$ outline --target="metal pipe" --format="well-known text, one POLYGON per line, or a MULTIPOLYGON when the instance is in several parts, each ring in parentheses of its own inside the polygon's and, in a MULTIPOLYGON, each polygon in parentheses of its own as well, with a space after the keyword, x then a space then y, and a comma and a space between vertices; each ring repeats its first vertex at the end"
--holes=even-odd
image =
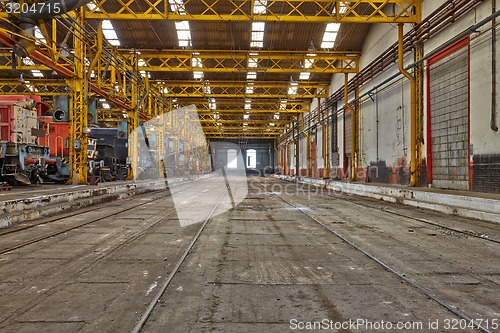
MULTIPOLYGON (((492 23, 492 66, 491 70, 492 76, 492 95, 491 112, 491 116, 490 127, 493 132, 498 132, 497 119, 497 93, 496 89, 497 85, 497 62, 496 58, 497 54, 497 47, 496 42, 497 44, 496 27, 496 18, 493 18, 492 23)), ((496 13, 496 0, 492 0, 492 13, 496 13)))
POLYGON ((410 103, 411 108, 410 115, 410 146, 411 144, 410 151, 410 186, 416 186, 417 182, 417 172, 416 168, 417 164, 417 117, 417 109, 416 90, 417 92, 416 80, 404 67, 404 37, 403 24, 399 22, 398 27, 398 67, 400 71, 410 82, 410 96, 411 94, 410 103))
POLYGON ((34 4, 34 9, 20 15, 20 19, 32 20, 33 21, 47 19, 72 11, 90 2, 91 0, 51 0, 47 1, 34 4))
POLYGON ((299 147, 300 137, 298 122, 298 115, 297 117, 297 125, 296 127, 297 131, 297 135, 295 141, 295 176, 297 180, 300 175, 300 160, 299 155, 300 151, 299 147))
MULTIPOLYGON (((405 67, 405 70, 409 70, 416 67, 427 60, 440 52, 453 44, 459 40, 475 32, 480 28, 488 23, 489 23, 500 16, 500 11, 496 11, 495 14, 488 17, 476 24, 466 29, 461 33, 457 35, 448 41, 427 54, 419 60, 405 67)), ((398 78, 402 73, 399 72, 394 74, 379 84, 376 85, 365 93, 351 101, 352 104, 368 96, 378 89, 384 86, 394 80, 398 78)))
POLYGON ((379 127, 380 123, 379 116, 379 107, 378 92, 376 89, 375 93, 375 97, 376 117, 376 158, 377 164, 379 161, 379 127))
POLYGON ((82 6, 90 2, 92 0, 51 0, 34 4, 33 3, 34 9, 24 13, 24 12, 20 14, 18 19, 20 31, 20 34, 24 37, 14 45, 13 52, 18 56, 24 58, 29 56, 35 50, 34 33, 36 22, 40 20, 50 19, 52 17, 66 13, 82 6))
POLYGON ((356 114, 354 109, 349 102, 349 85, 348 87, 349 80, 348 75, 346 72, 344 82, 344 102, 345 106, 351 113, 351 177, 350 177, 353 181, 357 180, 356 173, 356 167, 355 163, 356 159, 356 122, 355 118, 356 114))
POLYGON ((93 71, 97 64, 102 53, 103 47, 103 36, 102 25, 102 21, 101 19, 98 23, 97 32, 97 51, 91 64, 87 72, 87 79, 88 81, 91 76, 93 71))

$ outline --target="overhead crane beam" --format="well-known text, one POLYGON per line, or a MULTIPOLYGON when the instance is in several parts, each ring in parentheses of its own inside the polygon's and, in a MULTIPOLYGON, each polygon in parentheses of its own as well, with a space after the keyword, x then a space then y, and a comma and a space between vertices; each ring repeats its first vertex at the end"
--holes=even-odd
POLYGON ((265 125, 270 126, 271 123, 276 124, 274 125, 283 124, 288 124, 293 120, 275 120, 269 119, 265 120, 261 119, 252 119, 244 120, 240 119, 236 120, 226 119, 200 119, 200 123, 204 125, 205 124, 222 124, 224 125, 229 124, 232 126, 237 126, 241 123, 244 122, 249 124, 250 125, 265 125))
MULTIPOLYGON (((272 73, 299 73, 305 71, 313 73, 357 73, 359 69, 359 63, 360 53, 353 51, 340 52, 314 51, 306 51, 302 52, 294 51, 268 51, 264 52, 250 51, 223 51, 163 50, 159 51, 143 50, 137 50, 141 53, 140 58, 144 63, 137 69, 148 72, 189 72, 199 70, 206 72, 237 72, 248 71, 272 73), (308 68, 303 68, 306 63, 308 68)), ((12 70, 12 54, 3 49, 0 53, 0 69, 12 70)), ((24 64, 20 61, 16 64, 17 70, 51 70, 50 66, 38 64, 34 65, 24 64)), ((119 50, 128 61, 132 60, 135 54, 130 54, 128 49, 119 50)))
POLYGON ((211 103, 205 98, 203 99, 178 99, 178 105, 181 106, 195 105, 199 113, 207 112, 230 113, 239 113, 243 112, 262 113, 306 113, 310 111, 310 101, 301 101, 296 99, 288 100, 282 104, 279 100, 271 101, 267 101, 263 99, 251 99, 251 109, 245 108, 244 100, 217 99, 217 105, 216 109, 211 108, 211 103))
POLYGON ((0 78, 0 94, 5 95, 25 95, 34 94, 44 96, 67 95, 69 87, 67 83, 63 81, 59 80, 36 79, 32 79, 26 78, 21 81, 17 79, 0 78))
POLYGON ((421 7, 421 0, 325 0, 321 1, 307 0, 273 0, 262 4, 266 8, 260 13, 254 13, 253 8, 254 0, 224 1, 209 0, 204 1, 186 0, 176 8, 169 8, 168 1, 136 0, 120 1, 120 7, 114 4, 115 0, 98 0, 98 7, 86 14, 87 18, 98 19, 156 20, 193 21, 241 21, 284 22, 309 22, 313 23, 324 22, 359 23, 417 23, 420 17, 421 7))
MULTIPOLYGON (((248 71, 272 73, 299 73, 305 71, 312 73, 358 73, 360 53, 355 51, 338 52, 318 51, 234 51, 182 50, 156 50, 152 51, 140 50, 140 57, 144 64, 138 67, 140 71, 157 72, 190 72, 198 70, 205 72, 243 72, 248 71)), ((133 57, 135 54, 127 54, 128 50, 120 50, 125 57, 133 57)))
POLYGON ((261 81, 239 82, 228 82, 208 81, 204 82, 196 81, 190 81, 168 82, 152 84, 153 89, 155 89, 164 97, 180 98, 184 97, 223 98, 280 98, 284 99, 291 98, 307 99, 319 97, 328 98, 328 83, 311 83, 306 81, 294 83, 284 82, 265 82, 261 81))

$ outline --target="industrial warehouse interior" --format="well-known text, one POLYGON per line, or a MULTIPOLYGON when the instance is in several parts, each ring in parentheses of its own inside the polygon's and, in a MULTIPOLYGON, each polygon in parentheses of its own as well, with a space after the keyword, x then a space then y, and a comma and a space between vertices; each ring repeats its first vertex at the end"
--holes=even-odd
POLYGON ((65 333, 136 333, 427 332, 500 332, 500 134, 498 61, 500 0, 0 0, 0 331, 4 333, 50 332, 65 333))

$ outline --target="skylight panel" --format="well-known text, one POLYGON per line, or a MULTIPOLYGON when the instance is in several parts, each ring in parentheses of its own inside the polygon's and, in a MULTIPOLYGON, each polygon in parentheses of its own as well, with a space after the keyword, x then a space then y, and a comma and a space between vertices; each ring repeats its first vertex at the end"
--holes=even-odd
POLYGON ((340 23, 328 23, 325 29, 325 32, 338 32, 340 28, 340 23))
POLYGON ((251 42, 250 46, 253 47, 263 47, 264 34, 265 28, 265 22, 252 22, 251 42))
POLYGON ((246 94, 253 94, 254 92, 254 85, 252 84, 248 84, 246 87, 246 94))
POLYGON ((265 22, 252 22, 252 31, 261 31, 263 32, 265 28, 265 22))
MULTIPOLYGON (((216 100, 215 98, 211 98, 209 103, 209 107, 211 110, 215 110, 217 109, 216 100)), ((215 118, 215 119, 219 119, 217 118, 219 117, 215 118)))
POLYGON ((309 80, 311 73, 307 72, 301 72, 299 76, 299 80, 309 80))
POLYGON ((96 12, 101 12, 101 11, 97 6, 95 3, 91 2, 90 2, 86 5, 88 10, 96 12))
MULTIPOLYGON (((31 58, 23 58, 22 61, 25 66, 34 66, 35 64, 31 58)), ((44 77, 43 73, 39 70, 32 70, 32 75, 39 78, 44 77)))
POLYGON ((40 40, 41 42, 46 43, 46 40, 39 27, 35 27, 35 32, 34 34, 36 39, 40 40))
POLYGON ((245 110, 250 110, 252 108, 251 103, 251 99, 246 99, 245 102, 245 107, 244 105, 245 110))
POLYGON ((267 0, 255 0, 254 4, 253 13, 256 14, 262 14, 266 13, 267 9, 267 0))
MULTIPOLYGON (((201 58, 193 57, 192 60, 192 68, 194 69, 203 68, 203 64, 201 58)), ((203 71, 195 70, 193 73, 194 79, 199 79, 197 80, 203 79, 204 75, 203 71)), ((195 53, 195 55, 199 55, 199 53, 195 53)))
POLYGON ((288 89, 288 95, 296 95, 297 93, 298 87, 298 83, 294 82, 293 81, 290 85, 290 87, 288 89))
POLYGON ((111 21, 109 20, 103 20, 102 23, 102 29, 105 30, 114 30, 114 26, 113 26, 111 21))
POLYGON ((171 11, 181 15, 186 15, 186 12, 184 2, 183 0, 168 0, 169 3, 171 11))
POLYGON ((248 114, 244 114, 243 117, 244 120, 249 120, 250 119, 250 115, 248 114))
MULTIPOLYGON (((282 110, 286 110, 287 106, 287 102, 289 101, 285 100, 282 100, 280 104, 280 105, 279 109, 282 110)), ((277 113, 278 115, 280 114, 278 113, 277 113)))
POLYGON ((120 42, 113 26, 110 20, 103 20, 102 24, 103 34, 110 44, 114 46, 120 46, 120 42))
POLYGON ((181 21, 179 22, 175 22, 176 29, 179 30, 185 30, 189 31, 190 30, 190 26, 188 21, 181 21))
POLYGON ((38 78, 44 77, 43 73, 41 71, 37 70, 33 70, 32 73, 34 77, 40 77, 38 78))
POLYGON ((194 71, 193 73, 194 79, 203 79, 204 75, 205 74, 201 71, 194 71))
MULTIPOLYGON (((257 68, 258 66, 258 59, 253 57, 250 57, 248 60, 248 67, 251 68, 257 68)), ((258 54, 250 54, 250 56, 255 56, 258 54)))
MULTIPOLYGON (((142 59, 139 59, 138 62, 138 66, 141 67, 147 67, 147 63, 142 59)), ((143 70, 141 70, 140 73, 143 77, 146 77, 151 78, 151 74, 150 73, 143 70)))
POLYGON ((247 75, 247 80, 255 80, 257 77, 257 72, 248 72, 247 75))
POLYGON ((180 22, 175 22, 179 44, 180 47, 184 47, 191 46, 191 37, 190 26, 188 21, 182 21, 180 22))

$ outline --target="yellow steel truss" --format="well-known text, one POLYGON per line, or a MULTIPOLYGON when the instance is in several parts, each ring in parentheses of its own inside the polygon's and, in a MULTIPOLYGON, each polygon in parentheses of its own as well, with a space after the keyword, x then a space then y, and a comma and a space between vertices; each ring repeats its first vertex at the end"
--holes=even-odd
POLYGON ((261 81, 249 82, 230 82, 208 81, 203 82, 197 81, 168 81, 152 85, 153 89, 157 89, 158 93, 165 97, 181 97, 228 98, 300 98, 298 99, 321 97, 327 97, 328 87, 328 83, 316 83, 307 81, 298 83, 261 81))
POLYGON ((35 79, 23 78, 23 80, 15 79, 0 79, 0 95, 25 95, 34 94, 44 96, 64 95, 68 95, 69 86, 68 83, 60 80, 35 79))
MULTIPOLYGON (((141 50, 141 66, 137 69, 148 72, 189 72, 200 70, 207 72, 235 72, 248 71, 272 73, 299 73, 305 71, 312 73, 356 73, 359 69, 360 52, 338 52, 316 51, 311 52, 285 51, 268 51, 264 52, 248 51, 234 51, 230 52, 218 51, 203 51, 169 50, 155 51, 141 50)), ((13 65, 11 54, 7 49, 0 49, 0 70, 11 70, 13 65)), ((40 64, 25 64, 20 60, 15 64, 17 70, 52 70, 48 66, 40 64)), ((120 51, 124 59, 130 61, 136 55, 125 49, 120 51)), ((100 61, 101 54, 96 54, 96 64, 91 68, 98 70, 101 66, 97 66, 97 62, 100 61)))
POLYGON ((255 14, 253 8, 254 0, 230 0, 226 1, 214 0, 185 0, 178 5, 169 7, 169 1, 151 0, 93 0, 97 7, 86 15, 90 18, 110 19, 147 20, 166 20, 243 21, 304 22, 340 22, 363 23, 393 23, 398 22, 417 23, 420 16, 421 8, 421 0, 326 0, 322 1, 306 0, 276 0, 263 2, 264 9, 255 14))
MULTIPOLYGON (((69 92, 71 97, 70 101, 70 118, 71 122, 70 141, 70 174, 69 182, 75 184, 87 184, 87 170, 88 166, 87 161, 87 141, 88 111, 88 105, 86 102, 88 91, 87 81, 84 79, 85 75, 85 49, 81 39, 82 35, 77 32, 75 34, 75 77, 68 79, 67 83, 69 87, 69 92)), ((81 24, 83 23, 83 10, 76 14, 77 21, 81 24)))
POLYGON ((179 106, 183 106, 194 105, 199 113, 209 112, 211 113, 215 112, 223 114, 224 113, 230 113, 252 112, 252 114, 267 113, 305 113, 310 111, 310 101, 304 100, 303 101, 296 99, 283 101, 275 100, 251 99, 250 104, 251 109, 250 110, 245 107, 245 100, 243 99, 236 100, 226 99, 220 99, 216 100, 217 104, 215 109, 213 108, 213 104, 209 102, 205 99, 180 99, 177 101, 179 106))
MULTIPOLYGON (((143 62, 139 67, 139 71, 158 72, 190 72, 198 70, 205 72, 233 72, 250 71, 272 73, 299 73, 305 71, 312 73, 358 73, 360 52, 294 51, 217 51, 201 50, 197 51, 187 50, 141 50, 140 58, 143 62)), ((124 57, 133 57, 135 54, 127 54, 128 50, 121 50, 124 57)))

